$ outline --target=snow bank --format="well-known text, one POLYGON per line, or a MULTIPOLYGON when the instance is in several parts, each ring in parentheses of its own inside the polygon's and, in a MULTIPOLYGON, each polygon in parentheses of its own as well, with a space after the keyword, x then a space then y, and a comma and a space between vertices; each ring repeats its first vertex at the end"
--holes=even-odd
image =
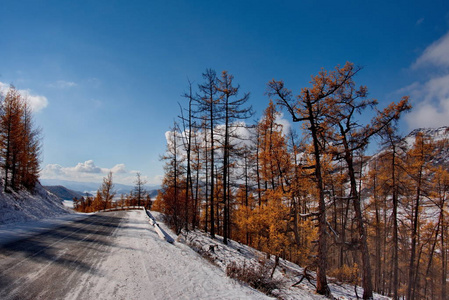
POLYGON ((72 212, 68 208, 64 207, 60 200, 54 195, 45 190, 39 183, 37 185, 33 193, 24 190, 19 192, 8 193, 0 192, 0 225, 21 222, 33 221, 46 218, 51 218, 72 212))

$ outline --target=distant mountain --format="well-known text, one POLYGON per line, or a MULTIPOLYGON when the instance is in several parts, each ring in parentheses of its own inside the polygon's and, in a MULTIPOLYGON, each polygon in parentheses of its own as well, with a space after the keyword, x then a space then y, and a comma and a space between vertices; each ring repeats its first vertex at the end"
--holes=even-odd
MULTIPOLYGON (((430 139, 434 144, 435 150, 433 155, 431 159, 431 163, 435 166, 442 166, 449 167, 449 126, 444 126, 437 128, 419 128, 412 131, 406 136, 397 144, 399 152, 405 152, 409 150, 413 147, 417 137, 418 133, 422 133, 426 137, 430 139)), ((376 153, 368 158, 368 162, 365 166, 364 174, 366 174, 369 169, 369 161, 373 161, 384 154, 387 150, 389 146, 384 146, 381 150, 376 153)))
POLYGON ((79 192, 72 190, 60 185, 56 186, 43 186, 45 189, 55 195, 62 200, 71 200, 74 198, 80 198, 86 195, 84 194, 86 193, 79 192))
POLYGON ((87 192, 91 193, 95 191, 99 188, 101 184, 100 183, 86 182, 80 182, 63 180, 55 179, 40 179, 41 184, 47 186, 62 186, 66 188, 71 190, 76 191, 83 193, 87 192))
MULTIPOLYGON (((63 180, 55 179, 40 179, 41 184, 47 186, 62 186, 70 190, 80 192, 78 193, 84 194, 87 192, 92 194, 96 194, 96 190, 97 191, 101 185, 101 183, 89 182, 80 182, 63 180)), ((114 183, 114 189, 118 195, 123 194, 127 194, 134 189, 134 186, 114 183)), ((154 191, 158 190, 161 186, 153 185, 146 185, 145 189, 150 192, 150 194, 153 198, 154 191)))
POLYGON ((160 189, 151 189, 153 190, 148 190, 150 194, 151 199, 154 200, 155 200, 156 196, 157 197, 159 190, 160 189))

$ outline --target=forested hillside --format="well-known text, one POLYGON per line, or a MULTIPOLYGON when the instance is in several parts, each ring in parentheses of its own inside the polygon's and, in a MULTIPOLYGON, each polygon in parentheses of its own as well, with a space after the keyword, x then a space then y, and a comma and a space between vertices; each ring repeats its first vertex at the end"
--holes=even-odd
POLYGON ((330 296, 327 280, 328 275, 363 286, 365 299, 369 299, 374 291, 395 298, 418 299, 446 299, 448 217, 446 200, 449 192, 448 149, 448 128, 415 131, 405 139, 399 135, 398 124, 401 115, 411 110, 408 97, 404 97, 382 109, 377 108, 377 100, 368 98, 368 87, 356 85, 354 78, 361 69, 348 63, 331 71, 324 70, 313 76, 309 87, 304 87, 296 94, 281 81, 273 80, 267 84, 268 105, 261 119, 255 124, 247 124, 252 109, 246 104, 249 94, 243 93, 227 71, 218 76, 212 69, 203 74, 204 82, 196 87, 191 84, 179 120, 167 134, 167 151, 163 158, 166 163, 163 185, 153 208, 163 212, 176 232, 198 228, 215 235, 222 235, 224 244, 231 238, 276 256, 287 259, 316 272, 317 292, 330 296), (366 155, 367 147, 380 149, 377 155, 366 155), (294 125, 288 127, 282 116, 288 117, 294 125))

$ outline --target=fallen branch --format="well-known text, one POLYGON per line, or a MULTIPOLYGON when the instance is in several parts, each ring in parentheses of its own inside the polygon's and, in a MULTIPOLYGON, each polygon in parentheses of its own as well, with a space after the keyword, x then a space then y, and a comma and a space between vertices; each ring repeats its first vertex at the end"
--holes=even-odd
POLYGON ((308 267, 304 268, 303 274, 298 282, 295 283, 291 286, 294 287, 300 284, 304 279, 304 278, 307 279, 310 284, 315 288, 316 288, 316 285, 310 280, 313 280, 314 279, 312 275, 307 273, 308 269, 308 267))

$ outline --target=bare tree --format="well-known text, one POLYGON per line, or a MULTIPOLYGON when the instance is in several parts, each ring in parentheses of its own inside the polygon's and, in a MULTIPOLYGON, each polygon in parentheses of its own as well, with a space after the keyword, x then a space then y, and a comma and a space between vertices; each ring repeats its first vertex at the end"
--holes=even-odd
POLYGON ((192 157, 191 159, 192 149, 192 133, 194 125, 193 122, 193 111, 192 107, 194 99, 192 88, 192 84, 189 80, 189 92, 183 95, 188 99, 188 108, 187 112, 188 114, 187 118, 184 116, 182 106, 181 109, 181 114, 180 118, 182 122, 183 126, 183 142, 187 157, 186 166, 186 177, 185 200, 185 204, 184 211, 185 209, 184 222, 184 229, 188 231, 189 217, 189 203, 193 193, 193 187, 191 167, 192 157))
POLYGON ((233 121, 246 119, 252 116, 252 110, 251 106, 247 107, 243 107, 249 99, 249 93, 245 93, 241 98, 234 99, 238 96, 240 86, 233 86, 233 76, 226 71, 223 71, 221 76, 218 80, 217 90, 219 94, 221 102, 220 105, 223 107, 225 127, 223 150, 223 201, 224 207, 223 240, 224 244, 228 244, 228 239, 230 235, 230 212, 229 187, 229 163, 231 152, 231 145, 230 141, 231 133, 231 128, 233 121))
POLYGON ((200 94, 198 98, 198 105, 199 113, 202 113, 210 131, 210 138, 209 142, 210 148, 209 150, 210 154, 210 170, 209 174, 210 182, 210 199, 209 203, 210 213, 210 234, 212 238, 215 238, 215 205, 214 201, 215 193, 215 141, 215 127, 219 119, 221 118, 218 104, 220 100, 217 96, 217 79, 216 72, 211 69, 207 69, 205 73, 203 73, 204 83, 199 85, 200 94))
POLYGON ((137 201, 137 205, 140 206, 141 206, 141 202, 144 201, 148 194, 144 186, 147 182, 146 181, 142 179, 140 171, 136 173, 136 178, 134 190, 134 195, 137 201))

